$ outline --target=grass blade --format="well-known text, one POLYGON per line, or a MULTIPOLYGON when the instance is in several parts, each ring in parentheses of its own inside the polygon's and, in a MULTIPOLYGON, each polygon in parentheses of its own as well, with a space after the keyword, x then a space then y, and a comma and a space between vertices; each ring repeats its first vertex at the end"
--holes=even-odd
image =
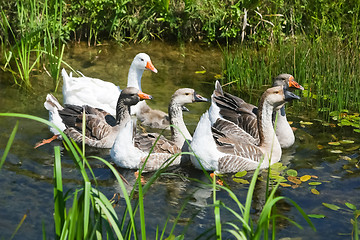
POLYGON ((17 121, 13 129, 11 134, 10 135, 9 139, 5 148, 4 153, 0 161, 0 171, 2 167, 9 152, 12 144, 14 140, 18 127, 19 123, 19 121, 17 121))

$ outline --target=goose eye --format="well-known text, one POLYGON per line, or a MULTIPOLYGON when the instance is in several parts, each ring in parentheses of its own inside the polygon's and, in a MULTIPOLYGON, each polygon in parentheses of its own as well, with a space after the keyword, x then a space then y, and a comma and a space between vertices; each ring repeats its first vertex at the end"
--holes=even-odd
POLYGON ((189 93, 185 93, 186 96, 187 94, 187 96, 191 94, 189 93))
POLYGON ((142 58, 139 60, 144 61, 144 59, 142 58))

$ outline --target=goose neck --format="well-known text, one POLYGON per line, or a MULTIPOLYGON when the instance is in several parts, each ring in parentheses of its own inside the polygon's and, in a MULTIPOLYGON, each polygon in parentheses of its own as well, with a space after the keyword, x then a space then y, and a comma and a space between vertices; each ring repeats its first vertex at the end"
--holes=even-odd
POLYGON ((172 139, 179 148, 182 148, 184 144, 185 140, 192 140, 192 138, 183 120, 182 107, 181 105, 173 101, 171 101, 168 110, 170 120, 171 128, 171 133, 172 139), (175 127, 172 126, 177 126, 175 127))
POLYGON ((117 105, 116 112, 116 124, 120 126, 121 127, 125 126, 126 123, 131 120, 130 111, 130 106, 127 106, 120 101, 119 101, 117 105))
POLYGON ((134 87, 142 91, 141 86, 141 80, 144 70, 145 69, 140 69, 135 67, 135 65, 131 64, 128 75, 128 78, 127 87, 134 87))
POLYGON ((277 139, 275 136, 275 132, 273 127, 272 120, 273 106, 266 101, 266 97, 265 99, 261 99, 261 100, 258 111, 258 125, 260 142, 259 146, 271 146, 275 141, 276 143, 277 139))

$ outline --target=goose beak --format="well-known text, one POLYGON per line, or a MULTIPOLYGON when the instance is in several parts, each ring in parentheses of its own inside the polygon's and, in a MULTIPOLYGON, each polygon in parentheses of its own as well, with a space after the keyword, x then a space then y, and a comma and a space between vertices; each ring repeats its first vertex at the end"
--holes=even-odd
POLYGON ((289 88, 295 88, 300 90, 304 90, 304 89, 300 84, 295 81, 293 76, 292 75, 289 79, 289 88))
POLYGON ((152 71, 152 72, 157 73, 158 71, 154 66, 151 61, 148 61, 145 68, 152 71))
POLYGON ((187 112, 191 111, 185 106, 182 106, 182 111, 187 112))
POLYGON ((141 91, 139 91, 138 93, 138 97, 139 96, 141 100, 150 99, 154 98, 150 95, 146 94, 141 91))
POLYGON ((293 93, 285 89, 284 88, 285 101, 289 102, 290 101, 294 100, 295 99, 300 100, 300 97, 293 93))
POLYGON ((195 101, 193 102, 207 102, 210 101, 206 98, 200 95, 195 92, 194 93, 194 97, 195 101))

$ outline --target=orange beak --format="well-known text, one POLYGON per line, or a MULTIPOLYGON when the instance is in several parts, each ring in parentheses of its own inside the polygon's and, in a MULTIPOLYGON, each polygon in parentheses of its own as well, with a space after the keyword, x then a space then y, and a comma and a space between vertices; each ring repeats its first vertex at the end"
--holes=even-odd
POLYGON ((141 100, 150 99, 152 99, 152 96, 144 93, 141 91, 139 91, 138 93, 138 97, 139 96, 141 100))
POLYGON ((289 87, 291 88, 295 88, 300 90, 304 90, 304 88, 298 83, 293 79, 295 78, 291 76, 289 79, 289 87))
POLYGON ((148 69, 156 73, 159 72, 157 70, 154 66, 151 61, 148 61, 146 65, 146 69, 148 69))

